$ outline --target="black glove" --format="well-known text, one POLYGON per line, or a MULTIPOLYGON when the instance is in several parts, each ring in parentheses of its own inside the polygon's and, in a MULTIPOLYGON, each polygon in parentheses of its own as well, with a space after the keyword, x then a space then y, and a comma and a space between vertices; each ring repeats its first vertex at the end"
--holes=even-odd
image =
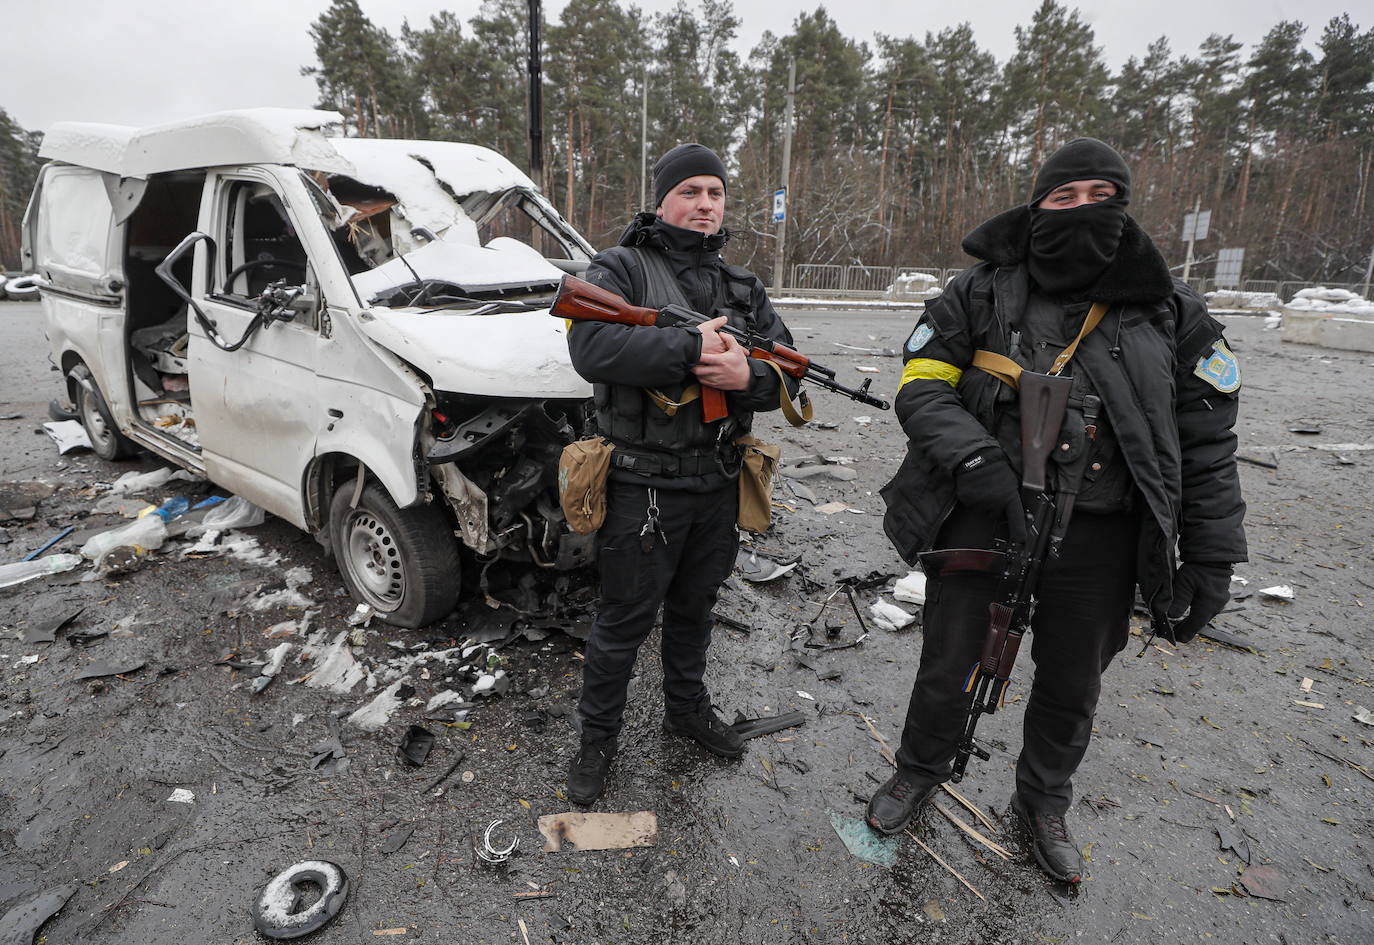
POLYGON ((1026 540, 1025 512, 1020 493, 1020 482, 1001 448, 990 447, 973 453, 956 467, 954 480, 957 499, 964 506, 981 511, 995 518, 1005 518, 1010 539, 1015 543, 1023 545, 1026 540))
POLYGON ((1221 611, 1230 598, 1230 581, 1233 565, 1209 563, 1182 563, 1174 575, 1173 598, 1167 615, 1173 623, 1173 635, 1177 644, 1189 642, 1221 611))

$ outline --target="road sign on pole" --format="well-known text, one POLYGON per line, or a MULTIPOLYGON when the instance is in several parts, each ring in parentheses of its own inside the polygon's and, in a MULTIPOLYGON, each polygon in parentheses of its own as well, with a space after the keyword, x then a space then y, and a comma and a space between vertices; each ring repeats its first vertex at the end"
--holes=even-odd
POLYGON ((783 223, 786 219, 786 187, 774 191, 773 196, 773 214, 772 219, 774 223, 783 223))
POLYGON ((1224 248, 1219 250, 1214 280, 1217 288, 1239 288, 1245 252, 1244 248, 1224 248))
POLYGON ((1211 209, 1186 213, 1185 215, 1182 234, 1184 240, 1202 240, 1207 238, 1209 233, 1211 209))

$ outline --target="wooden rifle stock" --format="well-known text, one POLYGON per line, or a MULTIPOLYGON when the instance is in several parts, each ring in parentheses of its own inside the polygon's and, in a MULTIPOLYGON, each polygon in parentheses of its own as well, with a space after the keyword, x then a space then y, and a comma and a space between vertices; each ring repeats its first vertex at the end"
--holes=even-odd
MULTIPOLYGON (((657 326, 660 319, 660 311, 631 304, 615 293, 571 275, 565 275, 560 283, 558 292, 550 310, 553 315, 577 321, 595 321, 638 326, 657 326)), ((703 420, 708 423, 728 417, 728 406, 724 391, 700 384, 703 420)))

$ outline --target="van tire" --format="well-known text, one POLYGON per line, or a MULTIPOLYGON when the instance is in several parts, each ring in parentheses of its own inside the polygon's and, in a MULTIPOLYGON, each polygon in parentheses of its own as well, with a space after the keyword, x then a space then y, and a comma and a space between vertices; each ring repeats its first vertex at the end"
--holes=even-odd
POLYGON ((69 387, 73 395, 77 417, 85 429, 93 451, 99 457, 108 461, 129 458, 137 454, 138 448, 136 444, 121 433, 113 418, 103 395, 86 365, 78 362, 68 373, 69 387))
POLYGON ((426 626, 450 614, 455 608, 460 592, 460 566, 457 539, 441 511, 429 504, 399 509, 381 485, 370 481, 363 488, 356 509, 351 502, 357 486, 356 478, 338 486, 331 500, 329 522, 330 541, 336 564, 348 590, 356 600, 371 605, 384 622, 409 629, 426 626))

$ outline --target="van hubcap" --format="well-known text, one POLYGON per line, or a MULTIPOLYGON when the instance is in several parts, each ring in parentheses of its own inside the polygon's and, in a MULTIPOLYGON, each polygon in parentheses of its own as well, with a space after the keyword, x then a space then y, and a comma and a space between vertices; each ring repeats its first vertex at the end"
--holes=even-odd
POLYGON ((86 429, 89 438, 94 442, 102 446, 107 445, 111 438, 111 433, 98 406, 94 402, 93 394, 83 387, 81 391, 81 416, 83 425, 86 429))
POLYGON ((345 522, 346 536, 344 546, 347 552, 346 565, 355 586, 368 603, 383 611, 394 610, 404 598, 405 582, 400 551, 391 532, 376 516, 364 509, 355 509, 345 522))

